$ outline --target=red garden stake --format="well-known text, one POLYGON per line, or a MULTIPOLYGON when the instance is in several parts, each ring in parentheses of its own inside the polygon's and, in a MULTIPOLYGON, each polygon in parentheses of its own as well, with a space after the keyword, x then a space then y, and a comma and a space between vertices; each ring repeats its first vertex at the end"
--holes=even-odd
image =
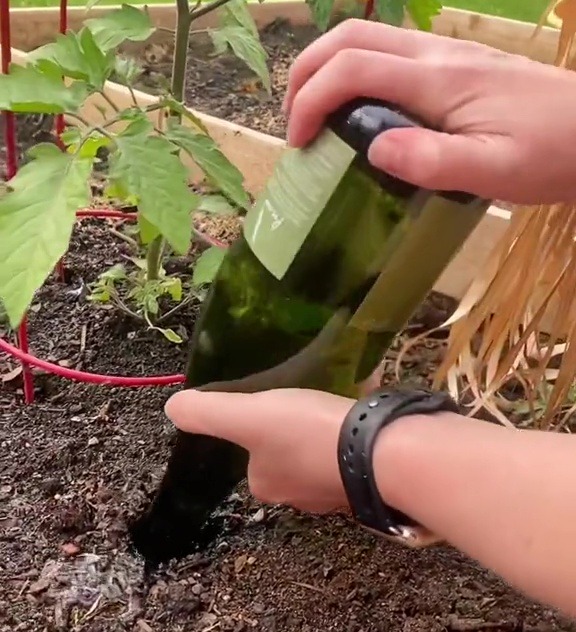
POLYGON ((374 0, 366 0, 365 4, 364 19, 368 20, 371 16, 373 12, 374 8, 374 0))
MULTIPOLYGON (((65 122, 63 113, 56 116, 55 123, 55 129, 56 141, 59 147, 62 151, 66 150, 60 138, 65 129, 65 122)), ((60 0, 59 13, 59 32, 62 34, 66 34, 67 28, 67 0, 60 0)), ((57 264, 56 270, 59 278, 63 283, 65 280, 65 274, 64 259, 61 259, 57 264)))
MULTIPOLYGON (((18 168, 18 163, 16 141, 16 121, 13 112, 3 111, 4 123, 4 136, 6 152, 6 180, 10 180, 16 175, 18 168)), ((11 61, 10 5, 9 0, 0 0, 0 22, 1 66, 3 74, 8 74, 11 61)), ((22 361, 23 373, 24 395, 26 403, 32 403, 34 399, 34 388, 33 377, 29 365, 22 361)), ((26 319, 25 315, 18 329, 17 337, 20 350, 24 353, 28 353, 28 335, 26 319)))

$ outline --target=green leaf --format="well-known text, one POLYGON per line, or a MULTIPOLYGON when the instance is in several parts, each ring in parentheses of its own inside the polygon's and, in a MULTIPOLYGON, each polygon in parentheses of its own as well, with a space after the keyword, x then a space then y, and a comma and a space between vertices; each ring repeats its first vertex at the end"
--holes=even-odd
POLYGON ((208 195, 201 198, 197 211, 207 213, 223 215, 232 215, 236 213, 235 207, 231 205, 227 198, 221 195, 213 194, 215 195, 208 195))
POLYGON ((175 332, 171 328, 167 328, 153 327, 160 332, 171 342, 177 344, 181 344, 183 341, 181 337, 175 332))
POLYGON ((248 3, 244 0, 230 0, 223 8, 223 25, 237 25, 242 27, 249 31, 253 36, 259 39, 259 34, 257 26, 248 8, 248 3))
POLYGON ((161 288, 163 292, 168 294, 175 302, 180 302, 182 299, 182 285, 181 280, 177 277, 168 277, 161 282, 161 288))
POLYGON ((243 177, 241 173, 224 155, 210 136, 196 132, 190 128, 175 124, 170 126, 166 137, 190 155, 206 175, 209 180, 236 204, 242 208, 247 208, 250 203, 249 197, 243 186, 243 177))
POLYGON ((184 254, 188 250, 191 238, 191 213, 197 206, 199 199, 188 187, 187 172, 184 166, 174 152, 174 146, 165 138, 141 134, 137 135, 128 135, 123 133, 116 137, 116 150, 110 155, 110 179, 120 183, 124 191, 136 198, 139 211, 167 240, 177 253, 184 254))
POLYGON ((109 147, 111 143, 110 138, 102 135, 95 131, 93 134, 86 138, 74 138, 71 133, 65 137, 61 136, 62 141, 67 145, 67 151, 70 153, 77 153, 81 157, 96 158, 98 151, 103 147, 109 147), (68 144, 67 140, 72 140, 72 142, 68 144), (82 143, 81 147, 78 145, 82 143))
POLYGON ((141 244, 148 245, 160 234, 157 228, 152 224, 139 212, 137 219, 141 244))
POLYGON ((192 281, 195 285, 209 284, 213 281, 225 257, 227 249, 214 246, 206 250, 199 256, 194 265, 192 281))
POLYGON ((199 117, 191 111, 182 103, 169 96, 162 98, 163 106, 187 119, 202 132, 208 135, 209 133, 207 128, 199 117))
POLYGON ((422 30, 429 31, 432 29, 432 18, 440 14, 442 7, 442 2, 439 0, 407 0, 406 9, 417 27, 422 30))
POLYGON ((306 2, 310 7, 314 21, 319 30, 324 31, 328 28, 335 2, 334 0, 306 0, 306 2))
POLYGON ((18 324, 32 301, 35 292, 43 283, 67 249, 75 219, 75 211, 90 204, 91 193, 88 181, 92 164, 90 159, 71 156, 51 144, 41 144, 29 151, 32 161, 24 166, 10 182, 11 191, 0 200, 0 262, 0 294, 13 327, 18 324))
POLYGON ((98 45, 104 52, 115 49, 126 40, 135 41, 145 41, 156 30, 147 12, 123 3, 120 9, 110 12, 99 18, 93 18, 85 21, 85 25, 92 33, 98 45))
POLYGON ((257 37, 250 30, 238 25, 226 25, 218 29, 209 31, 211 37, 216 51, 220 53, 225 51, 230 46, 235 56, 244 62, 260 79, 266 90, 270 93, 271 87, 270 77, 266 62, 268 56, 257 37))
POLYGON ((376 15, 380 21, 396 26, 400 26, 403 22, 406 8, 407 0, 375 0, 376 15))
POLYGON ((132 86, 142 73, 144 71, 134 59, 121 57, 116 57, 115 61, 114 70, 115 73, 122 83, 132 86))
POLYGON ((55 114, 77 111, 88 94, 88 87, 83 82, 75 82, 67 87, 57 74, 42 71, 32 65, 22 66, 13 64, 10 69, 10 74, 0 75, 0 110, 6 110, 23 113, 32 112, 36 113, 55 114))
POLYGON ((111 73, 114 62, 114 57, 112 53, 105 55, 98 47, 91 32, 84 27, 79 34, 73 33, 58 36, 54 42, 41 47, 29 54, 30 61, 41 69, 48 70, 47 63, 55 65, 58 69, 59 74, 75 79, 85 81, 97 89, 101 89, 111 73))

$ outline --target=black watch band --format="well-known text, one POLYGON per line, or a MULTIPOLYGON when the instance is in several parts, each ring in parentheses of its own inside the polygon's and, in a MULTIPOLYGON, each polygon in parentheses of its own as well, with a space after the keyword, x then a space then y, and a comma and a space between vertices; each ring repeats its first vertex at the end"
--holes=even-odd
POLYGON ((351 408, 341 427, 338 446, 338 462, 341 476, 351 509, 355 517, 363 526, 392 537, 403 537, 408 527, 417 525, 412 519, 386 504, 379 494, 374 475, 372 461, 374 446, 380 431, 389 424, 401 417, 417 414, 430 414, 442 411, 459 412, 458 405, 447 393, 423 390, 383 389, 361 399, 351 408))

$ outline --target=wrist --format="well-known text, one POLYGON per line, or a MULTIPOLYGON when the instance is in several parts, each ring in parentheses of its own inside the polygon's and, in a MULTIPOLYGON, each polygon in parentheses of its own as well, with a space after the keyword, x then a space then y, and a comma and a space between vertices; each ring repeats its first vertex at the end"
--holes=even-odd
POLYGON ((435 451, 438 438, 445 436, 441 429, 454 424, 461 425, 463 417, 453 412, 439 412, 429 415, 410 415, 399 419, 381 431, 374 446, 373 461, 374 475, 379 493, 384 502, 418 521, 418 500, 426 483, 427 464, 430 453, 435 451))

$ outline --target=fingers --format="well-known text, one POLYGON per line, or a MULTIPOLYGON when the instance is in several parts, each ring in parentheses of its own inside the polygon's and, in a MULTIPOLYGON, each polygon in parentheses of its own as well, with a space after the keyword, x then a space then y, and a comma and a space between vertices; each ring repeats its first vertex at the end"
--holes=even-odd
POLYGON ((165 405, 165 412, 177 428, 185 432, 212 436, 230 441, 250 450, 254 441, 258 434, 263 419, 271 413, 270 402, 263 401, 259 394, 208 392, 192 390, 183 390, 172 396, 165 405))
POLYGON ((358 49, 345 49, 335 55, 306 82, 293 98, 288 127, 288 143, 293 146, 304 146, 312 140, 324 124, 326 117, 345 103, 359 96, 383 99, 409 110, 411 114, 424 117, 429 114, 432 104, 428 95, 429 76, 424 65, 402 57, 358 49))
POLYGON ((513 154, 513 144, 502 138, 482 138, 441 133, 421 128, 393 129, 382 134, 375 139, 368 152, 368 157, 372 165, 379 169, 415 185, 433 190, 459 190, 490 198, 497 183, 493 182, 495 175, 501 180, 515 162, 513 154))
POLYGON ((288 85, 284 104, 286 109, 290 111, 294 97, 306 82, 323 66, 340 51, 348 49, 361 49, 408 58, 414 58, 433 48, 445 48, 445 39, 418 30, 399 28, 380 23, 351 19, 345 21, 322 36, 309 46, 297 57, 290 70, 288 85))
POLYGON ((293 433, 305 429, 308 433, 319 420, 325 417, 342 421, 351 404, 350 400, 323 392, 301 389, 282 389, 250 394, 209 391, 183 390, 170 397, 165 407, 166 414, 178 428, 186 432, 212 436, 230 441, 250 451, 263 442, 269 442, 284 432, 293 433))

